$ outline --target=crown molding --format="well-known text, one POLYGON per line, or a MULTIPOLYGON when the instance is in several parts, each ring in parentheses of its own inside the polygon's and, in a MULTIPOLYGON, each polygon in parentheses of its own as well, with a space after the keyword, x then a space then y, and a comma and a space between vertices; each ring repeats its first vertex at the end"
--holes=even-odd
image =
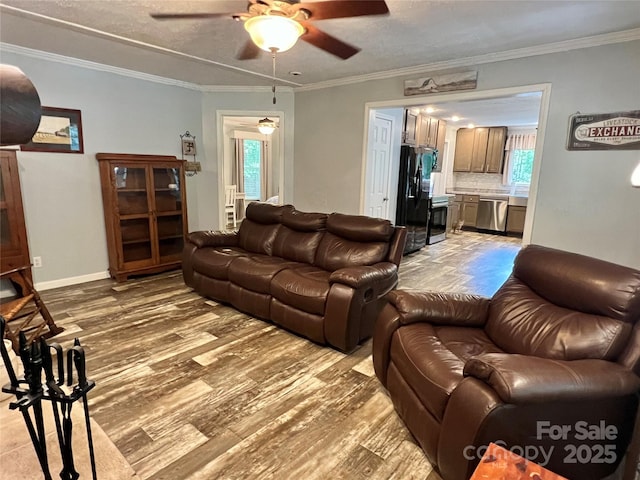
POLYGON ((137 71, 107 65, 94 62, 61 55, 28 48, 6 43, 0 43, 0 51, 8 52, 22 55, 42 60, 60 63, 67 65, 120 75, 146 81, 168 85, 176 86, 193 90, 201 90, 201 86, 196 84, 144 73, 137 71))
POLYGON ((417 74, 422 74, 427 71, 436 71, 462 67, 466 67, 515 59, 555 53, 610 44, 627 42, 640 39, 640 28, 623 31, 546 44, 532 47, 528 47, 445 61, 373 73, 314 83, 293 88, 295 92, 309 91, 370 81, 417 74))
MULTIPOLYGON (((233 93, 271 92, 272 87, 268 86, 244 86, 222 85, 200 85, 192 83, 144 73, 137 71, 107 65, 80 59, 60 55, 10 44, 0 42, 0 51, 8 52, 48 61, 60 63, 67 65, 115 74, 145 81, 184 88, 197 91, 206 92, 233 93)), ((289 86, 277 86, 277 90, 281 92, 293 92, 293 88, 289 86)))

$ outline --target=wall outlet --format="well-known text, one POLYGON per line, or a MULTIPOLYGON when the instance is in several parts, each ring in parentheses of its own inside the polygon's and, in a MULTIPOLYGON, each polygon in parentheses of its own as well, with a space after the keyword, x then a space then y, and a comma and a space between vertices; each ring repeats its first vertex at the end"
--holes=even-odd
POLYGON ((33 266, 34 268, 38 268, 42 267, 42 258, 38 256, 37 257, 33 257, 33 266))

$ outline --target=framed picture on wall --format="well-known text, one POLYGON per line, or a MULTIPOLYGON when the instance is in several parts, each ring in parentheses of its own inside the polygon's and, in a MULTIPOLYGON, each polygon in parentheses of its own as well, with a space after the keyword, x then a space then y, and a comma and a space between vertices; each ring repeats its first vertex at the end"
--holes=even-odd
POLYGON ((81 116, 81 111, 70 109, 50 107, 43 106, 41 119, 37 130, 29 143, 19 146, 24 151, 69 153, 84 153, 81 116))
POLYGON ((195 156, 196 154, 196 150, 195 139, 193 138, 183 138, 182 141, 182 154, 185 155, 191 155, 195 156))

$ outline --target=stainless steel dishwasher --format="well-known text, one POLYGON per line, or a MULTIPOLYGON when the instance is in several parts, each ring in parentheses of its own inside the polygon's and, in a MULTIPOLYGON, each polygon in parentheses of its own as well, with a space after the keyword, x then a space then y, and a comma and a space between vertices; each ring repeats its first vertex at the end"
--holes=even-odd
POLYGON ((506 222, 508 203, 508 199, 498 199, 494 198, 480 197, 479 200, 476 224, 476 228, 479 229, 499 232, 504 233, 506 229, 506 222))

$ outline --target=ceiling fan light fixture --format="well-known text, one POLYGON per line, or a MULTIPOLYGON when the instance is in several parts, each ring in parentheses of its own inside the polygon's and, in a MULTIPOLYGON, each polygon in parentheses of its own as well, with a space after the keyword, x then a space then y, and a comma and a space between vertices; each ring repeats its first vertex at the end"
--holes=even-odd
POLYGON ((276 51, 281 52, 288 50, 294 46, 298 39, 305 31, 304 27, 296 21, 284 16, 261 15, 247 19, 244 26, 249 33, 252 40, 260 49, 270 52, 276 51))
POLYGON ((261 133, 265 135, 269 135, 273 133, 274 132, 276 127, 275 122, 267 117, 258 121, 258 129, 261 133))

